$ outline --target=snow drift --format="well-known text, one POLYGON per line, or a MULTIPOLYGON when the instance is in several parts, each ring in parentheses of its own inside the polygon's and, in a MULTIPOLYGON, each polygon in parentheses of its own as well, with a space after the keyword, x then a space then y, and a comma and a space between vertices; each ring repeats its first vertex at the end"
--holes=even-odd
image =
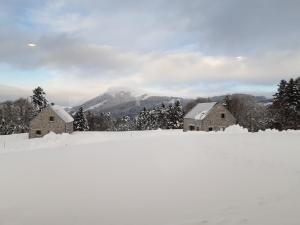
POLYGON ((198 132, 164 131, 144 132, 97 132, 75 133, 71 135, 57 135, 51 134, 41 139, 28 140, 24 135, 16 135, 0 137, 0 225, 97 225, 101 224, 120 225, 190 225, 211 224, 300 225, 300 169, 299 132, 263 132, 259 133, 227 132, 214 132, 210 133, 198 132))

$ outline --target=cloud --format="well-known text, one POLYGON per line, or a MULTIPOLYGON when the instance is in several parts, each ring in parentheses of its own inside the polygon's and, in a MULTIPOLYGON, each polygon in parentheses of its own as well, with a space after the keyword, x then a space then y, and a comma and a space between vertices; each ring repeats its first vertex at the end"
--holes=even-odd
MULTIPOLYGON (((196 85, 215 84, 223 91, 221 87, 227 83, 238 85, 274 85, 281 79, 287 79, 298 73, 299 69, 300 52, 278 51, 245 58, 240 56, 236 57, 226 57, 206 56, 198 53, 190 52, 162 53, 130 53, 130 59, 131 63, 125 63, 121 60, 117 61, 110 65, 105 63, 92 60, 87 62, 81 67, 77 65, 78 60, 72 61, 72 56, 67 62, 68 68, 72 68, 72 62, 77 69, 77 72, 69 75, 63 74, 57 75, 57 79, 53 86, 57 87, 61 84, 67 83, 72 87, 88 86, 88 91, 95 92, 114 86, 122 86, 141 87, 150 89, 163 88, 166 90, 176 87, 187 89, 191 88, 196 85), (87 74, 86 64, 93 68, 99 68, 98 72, 87 74), (100 69, 98 63, 107 65, 100 69)), ((115 54, 114 58, 122 58, 125 53, 112 48, 106 50, 111 51, 115 54)), ((59 53, 56 59, 60 62, 59 53)), ((66 54, 61 57, 66 58, 66 54)), ((86 54, 86 59, 90 58, 86 54)), ((205 90, 209 93, 209 88, 205 90)), ((62 68, 61 63, 58 67, 62 68)), ((101 49, 100 47, 95 49, 101 49)))
POLYGON ((74 38, 67 35, 58 35, 56 36, 43 36, 35 41, 35 48, 31 48, 26 43, 26 38, 18 40, 13 40, 5 39, 0 42, 0 47, 2 51, 0 53, 0 59, 2 63, 6 63, 22 69, 33 69, 41 67, 45 67, 49 69, 72 72, 75 73, 85 73, 85 77, 90 74, 113 71, 125 71, 137 62, 135 58, 133 61, 133 54, 130 52, 123 52, 109 46, 106 46, 91 44, 79 39, 74 38))
POLYGON ((47 83, 47 88, 55 95, 63 96, 67 92, 76 95, 76 99, 81 98, 76 93, 86 97, 91 96, 113 86, 129 86, 162 91, 195 95, 203 90, 207 93, 216 93, 218 89, 228 91, 235 85, 253 85, 274 86, 280 79, 297 76, 300 70, 300 32, 298 28, 300 1, 260 0, 247 1, 231 0, 224 1, 198 0, 161 0, 145 1, 131 0, 127 1, 115 0, 110 1, 98 0, 58 0, 37 2, 32 0, 16 1, 0 1, 2 10, 0 12, 0 64, 8 65, 15 70, 25 71, 35 71, 39 69, 46 71, 53 76, 47 83), (27 43, 33 43, 36 47, 30 47, 27 43))
POLYGON ((146 59, 141 70, 141 76, 144 76, 146 82, 157 82, 167 84, 178 83, 187 84, 197 82, 219 82, 234 81, 244 83, 273 83, 283 78, 287 78, 293 74, 297 74, 299 70, 298 60, 300 60, 300 52, 280 51, 278 52, 271 52, 246 58, 236 57, 223 57, 207 56, 196 53, 182 53, 154 55, 146 59))
POLYGON ((298 23, 300 19, 300 1, 290 0, 283 1, 277 0, 257 0, 249 1, 229 0, 225 1, 197 0, 189 0, 185 1, 177 0, 172 1, 168 0, 142 1, 135 0, 125 1, 116 0, 110 1, 96 0, 76 1, 64 0, 42 1, 35 5, 28 0, 21 3, 24 7, 25 15, 16 17, 20 4, 10 3, 5 2, 4 6, 18 5, 16 11, 5 16, 11 18, 13 23, 17 23, 28 28, 37 30, 44 35, 53 34, 67 34, 83 38, 100 45, 106 45, 133 50, 154 51, 164 51, 193 45, 196 50, 211 55, 244 55, 262 53, 266 51, 299 49, 300 45, 298 23))
POLYGON ((15 100, 21 97, 25 97, 29 96, 30 92, 27 90, 22 89, 4 85, 0 85, 0 102, 6 101, 9 100, 15 100))
MULTIPOLYGON (((53 92, 60 93, 62 97, 66 91, 71 94, 75 94, 77 100, 92 96, 112 86, 124 86, 139 87, 151 90, 165 90, 184 89, 182 93, 188 95, 197 93, 193 89, 196 84, 203 90, 203 86, 214 83, 221 88, 227 83, 242 84, 265 84, 274 85, 281 79, 290 77, 297 74, 299 70, 300 51, 271 51, 249 56, 223 56, 207 55, 192 51, 179 50, 172 52, 145 52, 131 51, 89 42, 85 40, 64 34, 53 35, 43 36, 34 42, 37 47, 31 48, 26 45, 26 40, 17 41, 9 40, 5 43, 1 42, 0 46, 2 50, 0 54, 1 61, 21 70, 31 70, 39 68, 53 73, 55 78, 48 82, 47 88, 53 92), (80 90, 81 98, 73 90, 80 90)), ((216 93, 216 87, 210 86, 212 90, 206 89, 206 93, 216 93)))
POLYGON ((34 30, 38 34, 48 35, 52 33, 61 34, 66 33, 82 37, 94 43, 122 48, 147 51, 158 50, 166 50, 193 45, 198 50, 207 54, 226 55, 241 55, 254 54, 272 50, 291 50, 300 47, 298 23, 300 19, 300 2, 295 0, 267 0, 263 1, 259 0, 246 1, 232 0, 223 1, 213 0, 160 0, 146 1, 132 0, 126 1, 114 0, 110 1, 102 0, 89 0, 83 1, 75 0, 66 0, 40 1, 25 0, 21 2, 11 1, 2 1, 1 6, 8 12, 2 17, 9 21, 14 28, 22 26, 30 31, 34 30))

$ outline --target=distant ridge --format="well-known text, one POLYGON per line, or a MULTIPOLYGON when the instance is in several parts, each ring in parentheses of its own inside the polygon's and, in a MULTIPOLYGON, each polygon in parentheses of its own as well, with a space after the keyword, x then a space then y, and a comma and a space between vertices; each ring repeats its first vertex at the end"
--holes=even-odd
POLYGON ((153 108, 162 104, 163 102, 167 106, 172 103, 173 103, 178 99, 184 106, 193 99, 187 99, 179 97, 161 96, 152 96, 148 94, 135 95, 128 91, 120 90, 122 91, 107 92, 92 99, 78 106, 72 108, 72 111, 76 111, 79 107, 83 107, 84 111, 101 112, 110 112, 113 117, 120 117, 124 115, 134 116, 138 114, 144 107, 149 108, 153 108))
MULTIPOLYGON (((87 101, 81 105, 71 108, 70 112, 75 111, 81 106, 85 111, 98 112, 110 112, 113 117, 117 118, 121 117, 125 115, 133 117, 137 115, 145 107, 148 109, 153 108, 162 104, 163 103, 167 106, 174 103, 177 100, 179 100, 184 108, 191 109, 186 106, 195 101, 195 99, 169 96, 158 96, 146 94, 134 94, 128 90, 121 90, 119 91, 107 92, 92 99, 87 101)), ((257 102, 265 103, 271 101, 263 96, 253 96, 257 102)), ((209 100, 213 101, 218 102, 222 101, 226 95, 222 95, 220 96, 209 97, 209 100)), ((202 98, 207 100, 208 98, 202 98)))

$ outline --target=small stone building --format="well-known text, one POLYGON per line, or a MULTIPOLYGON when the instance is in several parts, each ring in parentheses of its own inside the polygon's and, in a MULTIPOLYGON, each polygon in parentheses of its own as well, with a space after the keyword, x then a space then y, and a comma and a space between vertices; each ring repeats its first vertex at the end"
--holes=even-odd
POLYGON ((29 138, 33 138, 42 137, 50 132, 53 132, 58 134, 63 133, 72 133, 73 131, 73 122, 74 120, 72 116, 65 111, 62 107, 56 105, 50 104, 52 105, 49 105, 38 114, 35 118, 30 121, 29 132, 29 138))
POLYGON ((189 112, 185 115, 184 120, 184 131, 194 130, 201 131, 214 131, 225 130, 226 127, 236 124, 236 120, 232 114, 225 108, 223 104, 214 102, 209 102, 211 103, 199 103, 189 112))

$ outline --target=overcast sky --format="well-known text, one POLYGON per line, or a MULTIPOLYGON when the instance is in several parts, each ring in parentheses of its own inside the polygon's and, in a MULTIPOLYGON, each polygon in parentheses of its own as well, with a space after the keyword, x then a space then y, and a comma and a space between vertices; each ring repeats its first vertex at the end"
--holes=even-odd
POLYGON ((97 95, 112 87, 126 87, 159 94, 193 97, 239 92, 267 94, 274 92, 280 79, 287 79, 300 75, 300 0, 294 0, 150 0, 53 0, 49 1, 23 0, 0 0, 0 94, 2 98, 26 93, 37 85, 41 85, 54 100, 62 104, 74 104, 97 95))

